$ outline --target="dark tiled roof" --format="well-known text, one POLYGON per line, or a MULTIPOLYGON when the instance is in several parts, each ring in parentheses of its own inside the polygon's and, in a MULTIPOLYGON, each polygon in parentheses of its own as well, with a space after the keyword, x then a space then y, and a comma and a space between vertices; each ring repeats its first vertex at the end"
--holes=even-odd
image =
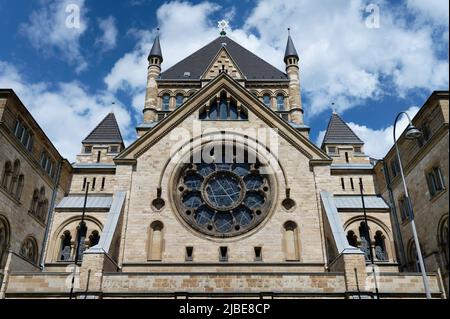
POLYGON ((338 114, 334 113, 331 118, 324 138, 323 145, 326 144, 364 144, 362 140, 357 136, 343 120, 338 114))
POLYGON ((226 43, 226 49, 244 75, 249 80, 288 80, 287 75, 257 56, 226 36, 221 36, 170 68, 161 74, 161 79, 175 80, 178 79, 193 79, 198 80, 204 73, 223 46, 222 43, 226 43), (185 72, 190 72, 190 78, 184 77, 185 72))
POLYGON ((82 143, 118 143, 123 144, 123 141, 119 127, 115 117, 114 113, 109 113, 90 134, 86 138, 82 143))
POLYGON ((162 52, 160 44, 159 35, 157 35, 155 39, 151 50, 149 54, 149 59, 152 57, 157 57, 161 59, 162 62, 163 60, 162 52))
POLYGON ((287 44, 285 54, 284 60, 286 63, 286 60, 290 57, 294 57, 298 58, 298 54, 295 47, 292 39, 290 35, 289 35, 287 44))

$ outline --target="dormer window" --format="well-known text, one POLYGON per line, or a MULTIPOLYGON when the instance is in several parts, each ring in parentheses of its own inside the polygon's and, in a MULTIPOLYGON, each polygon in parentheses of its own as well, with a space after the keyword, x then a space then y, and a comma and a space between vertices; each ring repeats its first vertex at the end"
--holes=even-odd
POLYGON ((336 147, 334 146, 329 146, 328 149, 328 153, 331 154, 336 154, 336 147))
POLYGON ((359 146, 355 146, 354 148, 354 152, 357 153, 362 153, 362 148, 359 146))
POLYGON ((278 111, 284 111, 285 109, 285 99, 284 95, 280 94, 278 95, 277 96, 277 107, 278 111))
POLYGON ((170 95, 168 94, 164 94, 162 98, 162 110, 165 111, 169 111, 170 107, 170 95))

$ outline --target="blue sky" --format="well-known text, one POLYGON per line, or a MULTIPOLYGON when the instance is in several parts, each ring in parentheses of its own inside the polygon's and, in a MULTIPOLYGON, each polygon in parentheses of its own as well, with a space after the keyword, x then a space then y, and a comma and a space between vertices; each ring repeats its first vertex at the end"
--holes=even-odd
POLYGON ((334 103, 337 110, 366 143, 366 152, 375 157, 381 157, 392 143, 392 123, 397 112, 406 110, 414 115, 433 90, 448 90, 448 55, 449 33, 448 0, 363 1, 304 0, 182 1, 131 0, 116 1, 100 0, 0 0, 0 34, 2 41, 0 52, 0 87, 14 89, 63 155, 73 161, 80 148, 80 142, 107 113, 114 110, 128 144, 135 139, 135 126, 140 123, 146 79, 146 58, 154 38, 156 26, 160 26, 165 69, 209 42, 218 36, 217 21, 225 18, 230 20, 229 36, 269 62, 284 71, 283 56, 287 35, 286 29, 290 26, 295 44, 300 55, 302 94, 307 124, 311 126, 311 139, 318 144, 328 122, 334 103), (69 13, 65 9, 74 4, 80 11, 80 25, 69 29, 66 22, 69 13))

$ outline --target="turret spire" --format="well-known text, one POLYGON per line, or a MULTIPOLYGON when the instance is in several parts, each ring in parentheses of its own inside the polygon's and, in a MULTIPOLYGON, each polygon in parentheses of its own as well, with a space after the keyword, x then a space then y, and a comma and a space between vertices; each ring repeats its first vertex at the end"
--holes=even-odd
POLYGON ((151 58, 159 58, 161 64, 163 61, 163 57, 160 42, 159 28, 157 28, 157 35, 154 41, 152 48, 148 57, 149 61, 150 61, 151 58))
POLYGON ((285 53, 284 62, 287 63, 288 58, 294 57, 294 59, 295 57, 298 61, 299 57, 292 39, 290 33, 290 28, 288 28, 288 39, 285 53))

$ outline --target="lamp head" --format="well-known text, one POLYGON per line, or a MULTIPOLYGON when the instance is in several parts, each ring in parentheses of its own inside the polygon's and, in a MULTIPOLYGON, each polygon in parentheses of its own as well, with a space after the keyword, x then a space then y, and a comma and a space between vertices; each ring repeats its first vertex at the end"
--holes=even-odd
POLYGON ((420 130, 413 125, 411 124, 410 123, 406 130, 405 138, 411 140, 413 140, 421 138, 423 134, 422 133, 420 130))

